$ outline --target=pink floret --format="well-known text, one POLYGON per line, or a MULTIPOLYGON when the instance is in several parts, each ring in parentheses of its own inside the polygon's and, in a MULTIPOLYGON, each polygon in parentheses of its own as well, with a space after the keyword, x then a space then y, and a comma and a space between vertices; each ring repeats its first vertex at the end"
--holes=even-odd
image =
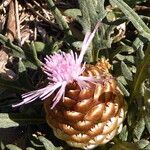
POLYGON ((33 91, 26 93, 22 95, 23 101, 18 104, 12 106, 14 107, 29 103, 39 98, 43 100, 47 98, 57 91, 53 100, 53 104, 51 108, 54 108, 60 100, 64 97, 67 84, 71 83, 75 81, 76 81, 79 86, 81 89, 90 87, 89 86, 89 82, 93 82, 92 83, 96 82, 96 79, 93 77, 88 77, 82 76, 83 71, 84 73, 85 67, 85 62, 83 65, 81 64, 83 60, 84 55, 94 36, 96 31, 99 26, 99 22, 92 33, 87 33, 83 42, 82 48, 79 56, 79 58, 75 52, 74 54, 71 50, 70 53, 60 52, 50 56, 46 56, 45 60, 45 64, 42 67, 42 68, 44 72, 47 76, 49 83, 46 87, 33 91))

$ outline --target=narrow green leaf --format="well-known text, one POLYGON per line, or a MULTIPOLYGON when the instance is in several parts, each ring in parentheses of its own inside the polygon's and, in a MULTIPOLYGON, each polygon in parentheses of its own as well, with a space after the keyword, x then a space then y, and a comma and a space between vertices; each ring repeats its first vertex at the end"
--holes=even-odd
POLYGON ((26 68, 31 68, 29 69, 37 70, 38 66, 37 68, 37 65, 28 59, 29 60, 25 59, 21 61, 24 63, 24 64, 26 68))
POLYGON ((144 150, 150 150, 150 143, 143 149, 144 150))
POLYGON ((40 136, 38 137, 41 142, 43 143, 46 150, 62 150, 62 148, 60 147, 55 147, 52 143, 52 142, 45 138, 46 137, 40 136))
POLYGON ((134 62, 134 56, 131 55, 127 55, 126 57, 125 55, 125 59, 129 62, 134 64, 135 60, 134 62))
POLYGON ((123 61, 125 58, 125 56, 118 53, 116 56, 117 59, 121 61, 123 61))
POLYGON ((25 89, 30 89, 30 90, 34 88, 32 87, 30 82, 29 79, 26 68, 24 65, 24 63, 19 59, 18 65, 19 77, 18 82, 21 82, 22 87, 27 88, 25 89))
POLYGON ((141 35, 150 40, 150 30, 147 26, 134 10, 127 5, 123 0, 110 0, 110 2, 112 2, 118 6, 120 10, 124 13, 133 24, 137 30, 138 30, 141 35))
POLYGON ((86 32, 91 30, 91 23, 89 15, 88 8, 86 6, 87 2, 86 4, 86 0, 78 0, 79 5, 82 15, 78 20, 81 24, 83 28, 84 31, 82 32, 86 33, 86 32))
POLYGON ((68 9, 65 11, 64 12, 65 15, 71 17, 75 19, 78 17, 76 16, 81 16, 81 12, 80 9, 72 8, 74 9, 68 9))
POLYGON ((9 39, 4 36, 5 35, 0 34, 0 43, 4 44, 3 45, 11 50, 13 56, 20 58, 25 58, 25 55, 23 50, 18 46, 13 44, 9 39))
POLYGON ((123 74, 125 78, 131 81, 133 80, 132 73, 129 69, 127 65, 122 61, 121 62, 121 69, 123 74))
POLYGON ((107 13, 106 12, 104 2, 105 4, 105 0, 101 0, 101 1, 98 0, 96 1, 97 5, 96 7, 98 8, 96 10, 98 13, 99 18, 102 19, 106 16, 107 13))
POLYGON ((142 91, 143 91, 142 95, 144 98, 145 107, 147 112, 150 113, 150 78, 148 79, 146 79, 142 84, 142 91))
POLYGON ((133 131, 133 135, 135 136, 135 140, 140 140, 140 139, 145 128, 145 121, 143 117, 141 118, 139 118, 141 119, 137 122, 133 131))
POLYGON ((21 60, 24 62, 25 60, 25 62, 29 62, 34 65, 38 67, 41 67, 42 63, 38 58, 36 49, 34 43, 35 42, 30 42, 32 43, 26 43, 25 42, 24 49, 27 49, 23 52, 25 52, 26 59, 21 60))
POLYGON ((149 64, 150 60, 150 44, 149 42, 147 49, 145 53, 145 57, 144 58, 137 68, 137 71, 134 78, 134 82, 132 91, 131 98, 132 99, 137 95, 138 95, 139 90, 143 81, 147 78, 149 78, 150 74, 149 72, 150 62, 149 64))
POLYGON ((33 59, 34 58, 37 65, 37 66, 41 67, 42 63, 38 58, 37 53, 34 42, 32 42, 31 45, 31 50, 33 55, 33 59))
POLYGON ((47 3, 51 11, 55 18, 61 29, 66 31, 68 35, 72 35, 72 33, 67 22, 64 18, 60 11, 55 5, 54 1, 52 0, 47 0, 47 3))
POLYGON ((129 96, 130 94, 123 84, 119 81, 117 81, 119 87, 125 96, 129 96))
POLYGON ((144 98, 144 102, 145 106, 144 115, 146 126, 147 129, 150 135, 150 78, 146 80, 142 83, 142 95, 144 98))
POLYGON ((118 141, 111 149, 112 150, 139 150, 137 144, 133 143, 125 142, 118 141))
POLYGON ((122 130, 120 134, 119 133, 119 138, 123 141, 127 141, 128 135, 128 133, 127 126, 125 125, 122 130))
POLYGON ((36 150, 34 148, 28 147, 27 146, 26 150, 36 150))
POLYGON ((137 116, 139 115, 138 111, 139 111, 137 107, 137 104, 136 104, 132 102, 129 106, 127 118, 128 123, 131 128, 135 126, 135 124, 137 121, 137 116))
POLYGON ((12 144, 8 144, 7 146, 6 144, 7 149, 12 150, 22 150, 22 149, 12 144))
POLYGON ((0 142, 0 146, 1 150, 5 150, 5 147, 3 142, 1 140, 0 142))
POLYGON ((134 52, 134 51, 133 47, 126 45, 122 45, 120 46, 116 49, 110 54, 110 58, 113 58, 118 54, 122 52, 128 52, 128 54, 130 54, 134 52))
POLYGON ((125 80, 124 76, 118 76, 117 79, 117 81, 121 82, 122 84, 126 86, 127 85, 127 81, 125 80))
POLYGON ((146 127, 150 135, 150 114, 149 113, 145 113, 145 119, 146 127))
POLYGON ((147 147, 150 142, 148 140, 142 139, 141 140, 137 142, 139 148, 142 149, 146 147, 146 145, 147 147))
POLYGON ((139 61, 143 60, 143 59, 145 55, 143 50, 144 44, 143 38, 142 38, 138 36, 133 43, 132 46, 136 52, 136 56, 137 55, 135 58, 137 62, 138 65, 139 61))
POLYGON ((34 44, 35 48, 37 52, 43 52, 46 46, 46 43, 41 42, 39 41, 35 41, 34 44))

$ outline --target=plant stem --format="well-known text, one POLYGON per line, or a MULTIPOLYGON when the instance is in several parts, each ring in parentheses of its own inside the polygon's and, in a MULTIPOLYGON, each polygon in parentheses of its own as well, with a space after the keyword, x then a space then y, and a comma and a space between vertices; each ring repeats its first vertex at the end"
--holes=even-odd
POLYGON ((70 31, 68 23, 65 21, 64 17, 59 10, 55 5, 53 1, 54 0, 47 0, 48 4, 49 7, 57 22, 61 29, 66 31, 68 35, 72 35, 72 32, 70 31))

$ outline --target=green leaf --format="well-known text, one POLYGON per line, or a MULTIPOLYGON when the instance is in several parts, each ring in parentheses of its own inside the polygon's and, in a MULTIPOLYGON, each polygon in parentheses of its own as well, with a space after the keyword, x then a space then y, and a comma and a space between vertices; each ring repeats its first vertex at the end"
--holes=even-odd
POLYGON ((25 89, 30 89, 30 90, 34 88, 32 87, 30 82, 29 79, 26 68, 24 65, 24 63, 19 59, 18 65, 19 77, 18 82, 21 82, 22 87, 27 88, 25 89))
POLYGON ((148 114, 149 112, 150 114, 150 78, 148 79, 146 79, 142 84, 142 95, 144 98, 145 107, 148 114))
POLYGON ((118 53, 116 56, 117 59, 121 61, 123 61, 125 58, 125 56, 118 53))
POLYGON ((119 138, 123 141, 127 141, 128 135, 128 133, 127 126, 125 125, 122 130, 120 134, 119 133, 119 138))
POLYGON ((134 126, 137 119, 137 112, 138 112, 137 108, 134 104, 130 104, 130 107, 129 107, 127 119, 129 126, 132 126, 130 127, 134 126), (133 108, 134 108, 134 109, 133 110, 133 108))
POLYGON ((53 143, 44 137, 42 136, 40 136, 38 137, 40 141, 44 144, 45 150, 62 150, 62 148, 60 147, 56 147, 52 144, 53 143))
POLYGON ((143 117, 141 117, 136 124, 133 131, 133 135, 135 136, 135 140, 140 140, 141 137, 143 132, 144 132, 145 126, 145 121, 143 117))
POLYGON ((136 62, 134 60, 134 56, 130 55, 126 55, 128 56, 125 56, 125 58, 128 62, 132 63, 136 62))
POLYGON ((122 84, 126 86, 127 85, 127 81, 125 80, 124 76, 119 76, 118 78, 117 76, 117 81, 121 82, 122 84))
POLYGON ((147 78, 149 78, 150 75, 148 71, 149 71, 150 53, 150 43, 149 43, 146 50, 144 59, 142 61, 137 68, 137 71, 134 78, 134 82, 131 96, 131 100, 137 95, 138 95, 139 90, 141 87, 142 82, 147 78))
MULTIPOLYGON (((45 43, 38 41, 33 42, 34 47, 37 53, 42 53, 44 55, 48 55, 53 53, 54 52, 58 52, 59 51, 61 46, 62 46, 63 41, 57 41, 59 40, 55 41, 53 38, 53 37, 50 36, 49 39, 48 37, 45 43)), ((36 57, 37 59, 37 56, 36 57)))
POLYGON ((28 147, 27 146, 26 150, 36 150, 34 148, 28 147))
POLYGON ((77 16, 81 16, 81 12, 80 9, 76 9, 74 8, 72 9, 68 9, 65 11, 64 12, 65 15, 73 18, 74 19, 78 18, 77 17, 77 16))
POLYGON ((0 142, 0 146, 1 150, 5 150, 5 147, 3 142, 1 140, 0 142))
MULTIPOLYGON (((90 1, 88 0, 78 0, 79 5, 82 15, 79 19, 78 19, 83 28, 83 33, 86 33, 94 29, 96 23, 101 20, 106 16, 106 12, 104 8, 104 0, 99 1, 97 0, 90 1)), ((112 33, 112 27, 108 26, 105 24, 104 24, 99 28, 99 32, 96 33, 94 37, 93 41, 91 44, 93 47, 92 51, 88 53, 88 60, 90 60, 90 62, 96 62, 98 59, 99 50, 102 49, 110 47, 110 46, 112 42, 110 33, 112 33), (109 31, 107 30, 110 29, 109 31), (104 40, 101 40, 102 39, 104 40)))
POLYGON ((135 11, 131 8, 122 0, 110 0, 110 2, 112 2, 118 6, 120 10, 124 13, 133 24, 137 30, 138 30, 141 35, 150 40, 150 30, 138 15, 135 11))
POLYGON ((149 144, 142 150, 150 150, 150 144, 149 144))
POLYGON ((24 51, 26 56, 26 59, 25 60, 30 62, 37 66, 37 67, 41 67, 42 63, 38 58, 37 53, 34 42, 30 42, 32 43, 25 43, 24 48, 27 50, 24 51))
POLYGON ((45 47, 46 47, 46 43, 41 42, 39 41, 35 41, 34 44, 35 48, 37 52, 41 52, 44 51, 45 47))
POLYGON ((9 39, 4 36, 5 35, 0 34, 0 43, 1 43, 6 47, 10 49, 13 56, 20 58, 25 58, 25 55, 23 50, 18 46, 12 43, 9 39))
POLYGON ((144 39, 138 36, 133 43, 132 46, 136 52, 136 57, 135 58, 138 65, 139 61, 143 60, 143 59, 145 55, 143 50, 144 44, 144 42, 147 42, 142 40, 144 39))
POLYGON ((72 35, 72 33, 70 29, 69 30, 69 26, 66 20, 63 16, 60 11, 55 5, 54 1, 52 0, 47 0, 47 3, 52 13, 56 20, 56 21, 61 29, 67 32, 68 35, 72 35))
POLYGON ((0 128, 6 128, 13 127, 17 127, 21 125, 34 124, 40 123, 40 124, 45 122, 45 120, 43 118, 35 116, 32 116, 32 117, 28 115, 20 114, 14 114, 0 113, 0 128))
POLYGON ((122 83, 122 82, 118 80, 117 82, 119 87, 125 96, 129 96, 130 94, 126 88, 122 83))
POLYGON ((37 68, 37 65, 28 59, 29 60, 25 59, 23 60, 22 61, 26 68, 30 68, 34 70, 37 70, 38 66, 37 68))
POLYGON ((122 45, 118 47, 117 46, 117 50, 116 48, 110 55, 110 58, 114 58, 117 54, 124 52, 128 52, 128 54, 130 54, 134 52, 134 51, 133 47, 126 45, 122 45))
POLYGON ((12 150, 22 150, 22 149, 12 144, 8 144, 7 146, 6 144, 7 149, 12 150))
POLYGON ((150 79, 145 80, 142 84, 142 95, 144 98, 145 109, 144 110, 144 115, 147 131, 148 129, 149 135, 150 133, 150 114, 149 116, 150 112, 150 79))
POLYGON ((150 142, 148 140, 142 139, 141 140, 137 142, 139 148, 142 149, 146 147, 146 145, 147 147, 150 142))
POLYGON ((132 73, 129 69, 127 65, 122 61, 121 62, 121 69, 123 74, 125 78, 131 81, 133 80, 132 73))
POLYGON ((149 113, 145 113, 145 119, 146 127, 150 135, 150 114, 149 113))
POLYGON ((137 144, 134 143, 133 145, 133 143, 125 142, 118 141, 111 149, 112 150, 139 150, 137 144))

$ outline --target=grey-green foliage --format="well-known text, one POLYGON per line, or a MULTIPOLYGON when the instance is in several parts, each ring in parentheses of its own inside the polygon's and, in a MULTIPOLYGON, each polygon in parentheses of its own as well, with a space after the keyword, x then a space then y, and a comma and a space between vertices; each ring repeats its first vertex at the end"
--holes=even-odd
POLYGON ((136 72, 134 80, 134 84, 132 92, 132 98, 138 94, 136 93, 139 93, 140 88, 141 90, 141 86, 145 79, 149 78, 150 76, 149 67, 150 69, 149 61, 150 63, 150 44, 148 44, 147 49, 145 53, 145 57, 144 58, 141 62, 137 67, 137 72, 136 72))
MULTIPOLYGON (((125 14, 127 18, 128 16, 129 22, 130 20, 138 31, 139 32, 139 36, 137 37, 133 43, 132 47, 137 56, 138 57, 134 57, 134 60, 136 64, 133 65, 135 65, 139 64, 139 60, 140 62, 144 57, 144 49, 143 51, 144 44, 145 42, 150 40, 149 33, 150 35, 150 30, 138 15, 124 2, 120 0, 110 0, 110 2, 118 6, 124 14, 125 14)), ((132 79, 132 70, 131 70, 127 67, 130 67, 123 62, 121 64, 122 72, 124 76, 126 79, 131 81, 132 79)), ((119 80, 121 86, 121 90, 122 88, 124 92, 127 96, 127 93, 124 88, 124 86, 119 80)), ((115 56, 122 60, 126 57, 121 55, 117 56, 118 54, 115 56)), ((132 91, 133 94, 135 92, 134 89, 132 91)), ((135 84, 133 87, 134 88, 136 88, 136 86, 135 84)), ((138 84, 138 82, 134 81, 136 82, 133 83, 138 84)), ((129 54, 127 57, 129 58, 129 54)), ((133 60, 132 63, 134 63, 133 60)), ((141 83, 141 82, 139 83, 140 85, 141 83)), ((121 52, 121 47, 120 50, 121 52)), ((139 79, 141 79, 140 77, 139 79)))
POLYGON ((150 112, 150 78, 144 81, 146 82, 143 82, 142 87, 142 94, 144 98, 144 103, 145 107, 144 112, 144 116, 146 127, 150 135, 150 114, 149 116, 150 112))
MULTIPOLYGON (((26 150, 38 150, 36 149, 41 150, 63 150, 63 148, 61 147, 55 147, 52 143, 52 142, 45 138, 46 137, 40 136, 38 137, 37 138, 38 142, 42 144, 41 147, 40 149, 40 147, 36 147, 34 144, 33 147, 27 147, 26 150)), ((2 144, 1 143, 0 149, 2 149, 2 150, 6 148, 9 150, 23 150, 23 149, 18 147, 18 146, 12 144, 8 144, 5 146, 2 144)))
POLYGON ((123 141, 127 141, 128 137, 128 133, 129 135, 128 130, 128 129, 126 125, 125 125, 122 130, 120 134, 119 133, 119 138, 123 141))
POLYGON ((126 16, 131 21, 135 27, 139 32, 139 34, 148 39, 149 41, 150 39, 150 30, 147 26, 138 15, 138 14, 135 13, 132 8, 129 7, 124 1, 120 0, 110 0, 110 2, 112 2, 118 6, 126 16))
POLYGON ((53 143, 49 141, 49 140, 42 136, 37 137, 39 138, 39 142, 40 141, 43 143, 45 150, 62 150, 62 147, 56 147, 52 144, 53 143))
POLYGON ((41 115, 34 116, 30 116, 26 114, 16 113, 12 114, 14 113, 0 113, 0 128, 4 128, 17 127, 22 125, 37 124, 45 123, 45 119, 40 116, 41 115))
POLYGON ((138 141, 137 144, 140 149, 142 149, 146 148, 148 150, 147 148, 150 143, 148 140, 142 139, 138 141))
MULTIPOLYGON (((106 18, 106 11, 104 7, 104 0, 99 1, 99 0, 90 1, 88 0, 79 0, 79 5, 81 12, 81 16, 79 16, 75 19, 82 25, 83 29, 83 33, 89 32, 89 31, 91 32, 95 26, 98 21, 102 21, 102 18, 103 20, 105 16, 106 18)), ((112 30, 112 26, 108 26, 105 24, 101 23, 99 30, 99 32, 97 32, 93 41, 93 45, 92 43, 93 48, 92 51, 88 52, 87 55, 88 53, 89 62, 96 61, 97 61, 99 52, 99 50, 109 48, 112 42, 112 38, 110 37, 112 30), (102 39, 104 40, 101 40, 102 39)))
POLYGON ((23 150, 17 146, 16 146, 12 144, 9 144, 5 146, 8 148, 6 149, 11 150, 23 150))
POLYGON ((148 149, 145 147, 148 147, 149 143, 147 139, 143 140, 141 140, 142 136, 150 133, 147 133, 146 128, 149 132, 150 121, 148 113, 149 107, 148 101, 150 98, 149 84, 150 72, 149 73, 150 65, 149 66, 150 58, 150 47, 148 43, 150 39, 149 34, 150 36, 150 30, 138 15, 127 5, 122 1, 120 0, 111 0, 111 2, 119 7, 121 10, 132 23, 138 31, 138 35, 136 39, 134 40, 133 44, 129 43, 132 47, 133 52, 126 54, 125 52, 122 56, 122 50, 118 51, 121 54, 116 53, 115 55, 111 55, 118 60, 118 64, 121 60, 121 71, 124 78, 120 78, 120 76, 118 77, 118 81, 122 87, 120 88, 124 90, 123 92, 127 95, 127 91, 129 91, 130 95, 131 95, 129 103, 129 108, 127 117, 128 119, 128 123, 130 127, 129 133, 132 133, 128 135, 128 130, 123 130, 120 136, 121 139, 125 139, 132 138, 134 142, 139 141, 138 145, 140 149, 148 149), (136 69, 135 70, 131 70, 132 66, 136 67, 136 69), (127 81, 127 82, 129 86, 127 89, 127 85, 125 81, 127 81), (133 55, 134 53, 133 57, 128 57, 133 55), (146 84, 147 82, 147 86, 145 86, 146 84), (133 81, 131 80, 134 79, 133 81))
POLYGON ((116 142, 118 143, 114 145, 110 150, 134 150, 132 149, 136 150, 139 150, 138 146, 136 145, 138 144, 127 142, 123 142, 119 141, 121 142, 116 142))
POLYGON ((60 11, 55 5, 54 1, 52 0, 47 0, 47 3, 50 9, 56 20, 56 21, 59 25, 62 30, 66 31, 68 35, 72 35, 71 31, 66 20, 64 18, 60 11))

